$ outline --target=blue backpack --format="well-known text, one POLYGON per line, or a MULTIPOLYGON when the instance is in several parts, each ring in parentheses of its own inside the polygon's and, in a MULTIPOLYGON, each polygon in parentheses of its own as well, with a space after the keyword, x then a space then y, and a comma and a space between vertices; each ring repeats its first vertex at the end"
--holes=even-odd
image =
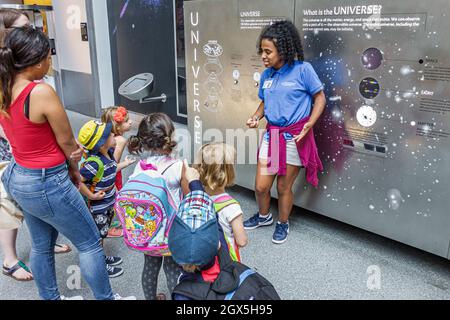
POLYGON ((145 170, 130 179, 117 194, 115 205, 115 211, 121 222, 124 233, 124 241, 128 247, 151 256, 155 256, 159 257, 171 255, 168 247, 168 235, 177 211, 176 206, 163 175, 175 162, 166 167, 162 173, 155 167, 142 161, 138 164, 145 170))

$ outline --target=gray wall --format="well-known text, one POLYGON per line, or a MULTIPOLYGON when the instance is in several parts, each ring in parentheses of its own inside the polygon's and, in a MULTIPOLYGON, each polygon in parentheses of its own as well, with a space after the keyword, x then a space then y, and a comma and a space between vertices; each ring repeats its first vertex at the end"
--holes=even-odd
POLYGON ((54 1, 54 9, 56 40, 56 46, 59 63, 57 71, 61 81, 61 92, 59 92, 64 105, 67 109, 91 116, 96 116, 94 79, 92 73, 90 46, 89 42, 82 41, 80 23, 87 22, 86 5, 84 0, 66 0, 64 1, 54 1))

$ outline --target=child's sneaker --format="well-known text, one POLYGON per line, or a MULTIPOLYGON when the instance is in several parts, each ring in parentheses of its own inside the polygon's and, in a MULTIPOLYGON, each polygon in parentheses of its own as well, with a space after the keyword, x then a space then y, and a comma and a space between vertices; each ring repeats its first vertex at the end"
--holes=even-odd
POLYGON ((137 300, 135 296, 123 297, 122 298, 119 294, 115 293, 117 294, 114 294, 114 300, 137 300))
POLYGON ((112 222, 111 223, 110 227, 113 228, 121 228, 121 224, 119 220, 118 222, 117 220, 112 222))
POLYGON ((123 263, 123 262, 122 258, 118 257, 106 256, 105 259, 106 264, 112 267, 115 266, 117 266, 123 263))
POLYGON ((267 226, 271 226, 273 223, 273 218, 272 214, 270 214, 264 217, 261 217, 259 213, 258 213, 246 221, 244 223, 244 229, 247 230, 251 230, 255 229, 259 227, 267 226))
POLYGON ((121 228, 115 228, 113 227, 108 230, 107 238, 118 238, 123 237, 123 229, 121 228))
POLYGON ((106 265, 106 267, 108 274, 109 278, 115 278, 121 276, 124 272, 125 271, 121 268, 115 267, 109 266, 111 265, 106 265))
POLYGON ((274 233, 272 241, 276 244, 281 244, 287 241, 288 236, 289 232, 289 225, 288 223, 284 223, 278 222, 274 233))

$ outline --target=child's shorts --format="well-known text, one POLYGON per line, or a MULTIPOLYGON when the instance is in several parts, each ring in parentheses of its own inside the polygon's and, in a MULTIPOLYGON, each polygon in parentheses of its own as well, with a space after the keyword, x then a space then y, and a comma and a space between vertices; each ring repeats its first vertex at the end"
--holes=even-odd
POLYGON ((114 216, 114 208, 109 208, 106 212, 97 214, 97 213, 93 214, 93 217, 98 229, 100 233, 101 238, 104 239, 107 237, 108 233, 112 220, 114 216))

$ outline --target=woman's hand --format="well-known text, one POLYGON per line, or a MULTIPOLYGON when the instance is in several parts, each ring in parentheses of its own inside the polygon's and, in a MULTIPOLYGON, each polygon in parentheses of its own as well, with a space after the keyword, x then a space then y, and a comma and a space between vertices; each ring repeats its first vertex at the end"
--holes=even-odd
POLYGON ((259 126, 259 121, 260 121, 258 117, 253 117, 249 119, 246 124, 247 124, 248 127, 252 129, 260 127, 259 126))
POLYGON ((309 122, 307 123, 306 123, 302 131, 299 135, 295 136, 294 137, 294 141, 297 143, 299 143, 309 132, 313 127, 314 126, 313 123, 309 122))
POLYGON ((80 162, 84 154, 84 149, 83 145, 82 145, 77 141, 78 146, 79 148, 71 154, 70 159, 78 163, 79 162, 80 162))
POLYGON ((81 180, 80 172, 79 172, 78 168, 74 168, 73 166, 69 166, 69 171, 68 169, 69 176, 72 182, 78 190, 80 188, 81 180))

